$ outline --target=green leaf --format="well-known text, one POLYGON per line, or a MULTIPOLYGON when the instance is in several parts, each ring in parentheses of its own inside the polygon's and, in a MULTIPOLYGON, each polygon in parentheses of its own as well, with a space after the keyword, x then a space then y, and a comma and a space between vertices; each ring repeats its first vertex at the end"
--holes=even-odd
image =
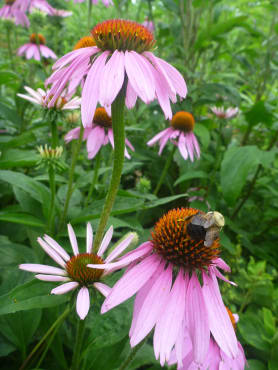
POLYGON ((174 184, 174 186, 175 186, 181 183, 192 179, 199 178, 207 178, 209 177, 207 173, 203 171, 191 171, 189 172, 184 174, 178 178, 174 184))
POLYGON ((248 359, 248 370, 267 370, 267 368, 261 361, 253 359, 248 359))
POLYGON ((45 225, 42 221, 35 217, 29 214, 25 213, 14 213, 7 211, 0 211, 0 221, 12 222, 13 223, 20 224, 37 227, 45 227, 45 225))
POLYGON ((250 126, 254 126, 260 123, 266 124, 269 128, 271 125, 273 121, 273 117, 272 113, 268 110, 263 101, 258 101, 260 102, 255 103, 251 109, 247 112, 245 113, 245 117, 250 126))
POLYGON ((268 333, 269 337, 273 337, 275 333, 276 329, 275 324, 275 319, 270 309, 263 307, 262 311, 263 311, 264 326, 267 333, 268 333))
POLYGON ((22 167, 34 167, 39 159, 39 155, 34 151, 29 150, 9 149, 11 150, 4 151, 4 152, 0 160, 0 169, 4 169, 22 167))
POLYGON ((18 147, 31 143, 33 144, 36 138, 33 132, 28 130, 20 135, 14 137, 10 137, 9 140, 8 140, 1 144, 3 148, 14 148, 18 147))
POLYGON ((14 110, 4 104, 0 102, 0 116, 1 116, 5 119, 18 125, 20 124, 21 120, 16 111, 17 110, 14 110))
POLYGON ((228 203, 229 205, 233 205, 236 201, 241 192, 242 189, 246 182, 249 173, 255 166, 259 164, 260 150, 255 146, 247 146, 243 147, 232 147, 227 150, 224 156, 221 166, 221 170, 220 174, 221 178, 221 185, 224 198, 228 203))
POLYGON ((9 71, 0 71, 0 85, 4 84, 5 85, 11 85, 19 79, 18 75, 13 72, 9 71))
POLYGON ((210 135, 209 131, 206 126, 200 123, 197 123, 194 128, 194 132, 200 140, 201 142, 202 150, 207 149, 210 141, 210 135))
POLYGON ((278 366, 278 331, 277 331, 273 339, 272 344, 270 360, 269 359, 268 366, 269 370, 277 370, 278 366))
POLYGON ((71 294, 57 295, 51 295, 50 292, 53 288, 53 284, 51 284, 34 279, 35 280, 30 281, 15 288, 10 292, 0 297, 0 315, 12 313, 38 308, 42 308, 55 306, 64 303, 69 300, 71 294))

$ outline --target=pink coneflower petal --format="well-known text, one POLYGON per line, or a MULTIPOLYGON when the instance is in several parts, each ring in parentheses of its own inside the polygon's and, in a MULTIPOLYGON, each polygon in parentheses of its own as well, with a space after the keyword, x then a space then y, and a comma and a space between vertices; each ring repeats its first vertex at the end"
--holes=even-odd
POLYGON ((88 158, 90 159, 94 158, 96 154, 97 154, 101 147, 104 143, 105 136, 105 132, 104 128, 97 126, 95 126, 91 131, 89 135, 87 140, 87 144, 88 158))
POLYGON ((154 350, 156 358, 160 357, 160 363, 162 367, 164 365, 165 361, 169 360, 171 351, 176 341, 184 317, 185 311, 185 305, 186 289, 188 284, 188 280, 187 276, 183 277, 184 271, 180 270, 173 286, 166 306, 159 320, 156 325, 155 329, 154 338, 154 350))
POLYGON ((61 275, 63 276, 67 275, 66 271, 59 268, 46 265, 36 264, 20 264, 19 267, 20 269, 31 272, 38 273, 56 275, 61 275))
POLYGON ((224 259, 218 258, 214 260, 214 264, 218 267, 227 272, 231 272, 231 270, 229 266, 225 263, 226 262, 222 260, 224 259))
POLYGON ((76 238, 76 236, 72 227, 69 223, 67 226, 68 226, 68 231, 69 237, 71 244, 74 255, 78 255, 79 253, 78 246, 76 238))
POLYGON ((125 139, 125 142, 128 147, 133 151, 135 151, 135 149, 128 139, 125 139))
POLYGON ((58 264, 64 268, 65 268, 66 264, 65 262, 58 253, 55 252, 43 239, 39 238, 37 240, 38 242, 46 253, 58 264))
POLYGON ((97 57, 87 75, 86 81, 83 88, 82 95, 82 99, 81 112, 82 120, 84 127, 89 127, 91 124, 97 104, 99 96, 99 90, 101 79, 101 73, 105 65, 106 60, 110 52, 106 51, 101 54, 101 55, 97 57), (91 92, 94 91, 94 93, 91 92))
POLYGON ((141 300, 141 305, 140 310, 137 314, 135 319, 136 321, 136 326, 132 331, 132 335, 130 341, 131 347, 135 346, 150 332, 159 318, 168 300, 172 282, 172 268, 169 266, 164 272, 165 265, 162 263, 159 267, 156 273, 156 277, 150 282, 151 278, 146 284, 150 285, 151 282, 152 287, 148 286, 148 291, 143 302, 141 300))
POLYGON ((211 332, 219 346, 230 358, 235 358, 238 352, 237 340, 235 334, 232 324, 225 306, 224 306, 219 289, 217 281, 215 276, 210 277, 205 273, 203 273, 203 294, 207 309, 208 313, 209 320, 209 324, 211 332))
POLYGON ((137 94, 136 93, 132 87, 129 81, 128 81, 127 85, 126 96, 125 103, 128 109, 132 109, 135 106, 137 98, 137 94))
POLYGON ((64 138, 66 143, 68 143, 74 139, 78 139, 80 134, 80 128, 78 127, 79 128, 75 128, 71 130, 66 134, 65 138, 64 138))
POLYGON ((191 135, 192 141, 197 157, 200 158, 200 147, 198 142, 193 132, 191 132, 190 135, 191 135))
POLYGON ((36 278, 43 281, 58 282, 65 282, 71 280, 68 277, 55 275, 50 275, 39 274, 35 275, 36 278))
POLYGON ((38 100, 27 95, 18 93, 17 96, 18 96, 24 99, 36 104, 41 104, 37 101, 38 100))
POLYGON ((110 295, 111 289, 111 288, 105 284, 98 282, 97 282, 93 284, 96 289, 105 297, 107 297, 109 293, 110 295))
POLYGON ((225 278, 221 272, 215 267, 211 266, 213 267, 210 267, 209 269, 212 273, 213 274, 222 280, 234 286, 237 286, 237 284, 225 278))
POLYGON ((209 347, 210 332, 209 327, 208 314, 206 308, 201 286, 195 272, 191 276, 188 286, 186 298, 187 306, 187 315, 188 327, 193 346, 194 360, 199 364, 203 363, 209 347))
POLYGON ((133 51, 125 51, 125 67, 128 78, 132 87, 137 95, 146 103, 148 103, 155 99, 155 90, 154 86, 155 86, 153 75, 153 68, 151 64, 146 62, 146 60, 139 54, 133 51))
POLYGON ((163 150, 169 139, 172 134, 172 130, 170 127, 167 132, 165 134, 161 139, 160 142, 160 146, 158 154, 161 155, 163 150))
POLYGON ((68 261, 70 258, 69 254, 53 239, 49 236, 45 234, 44 237, 45 241, 62 257, 65 261, 68 261))
POLYGON ((98 256, 102 257, 110 243, 113 235, 113 226, 111 225, 105 234, 101 243, 99 249, 97 253, 98 256))
POLYGON ((180 152, 182 156, 186 161, 188 157, 188 153, 185 142, 185 138, 184 133, 181 133, 179 137, 178 146, 180 152))
POLYGON ((84 287, 82 287, 79 291, 77 296, 76 303, 76 310, 81 320, 84 320, 88 313, 90 305, 90 299, 89 292, 88 288, 84 287))
POLYGON ((170 130, 171 130, 170 128, 166 128, 166 129, 160 132, 156 135, 150 140, 147 143, 148 146, 152 146, 153 145, 158 141, 170 130))
POLYGON ((134 236, 135 235, 131 234, 120 243, 119 244, 109 255, 105 260, 106 263, 108 263, 112 261, 117 257, 128 247, 132 240, 133 240, 134 236))
POLYGON ((144 285, 157 269, 160 263, 160 259, 155 256, 149 256, 126 273, 115 285, 111 293, 107 297, 103 304, 102 308, 101 313, 104 313, 129 298, 134 294, 144 285))
POLYGON ((165 119, 171 119, 172 117, 172 112, 169 97, 168 91, 167 90, 168 86, 165 82, 165 81, 161 76, 158 71, 154 71, 156 93, 158 101, 164 113, 165 119))
POLYGON ((99 269, 109 269, 121 268, 126 266, 135 260, 147 254, 149 250, 149 245, 146 244, 145 248, 138 250, 138 248, 134 251, 118 261, 119 262, 100 264, 102 265, 94 264, 88 264, 87 267, 99 269))
POLYGON ((64 294, 78 287, 79 285, 79 283, 75 282, 69 282, 64 284, 63 284, 51 290, 51 294, 55 294, 57 295, 64 294))
POLYGON ((86 251, 87 253, 91 253, 92 249, 93 241, 93 232, 91 224, 88 221, 87 225, 87 229, 86 242, 86 251))
POLYGON ((100 83, 99 97, 99 101, 102 106, 111 106, 114 100, 118 94, 123 85, 125 73, 124 64, 125 57, 122 51, 115 50, 109 60, 106 64, 102 72, 102 75, 100 83))

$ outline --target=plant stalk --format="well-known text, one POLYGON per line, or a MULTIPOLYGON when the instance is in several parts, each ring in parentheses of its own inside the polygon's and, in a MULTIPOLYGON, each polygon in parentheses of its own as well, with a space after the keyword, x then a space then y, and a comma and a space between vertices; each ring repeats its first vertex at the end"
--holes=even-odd
POLYGON ((8 48, 9 56, 10 60, 11 68, 14 72, 15 68, 13 60, 13 55, 11 43, 10 31, 10 27, 8 26, 6 26, 7 36, 8 48))
POLYGON ((86 208, 88 205, 91 198, 97 182, 98 177, 98 173, 100 165, 101 159, 101 153, 100 150, 96 156, 95 161, 96 159, 94 170, 94 174, 92 182, 90 186, 86 201, 85 202, 84 207, 86 208))
POLYGON ((79 365, 80 363, 80 359, 81 351, 83 340, 84 335, 85 323, 86 320, 84 319, 85 320, 80 320, 78 321, 77 330, 76 339, 73 356, 71 370, 78 370, 80 369, 79 365))
POLYGON ((133 348, 130 353, 126 360, 125 360, 119 368, 119 370, 123 370, 127 368, 128 366, 133 360, 135 356, 139 350, 145 343, 147 339, 147 336, 145 339, 141 341, 138 345, 133 348))
POLYGON ((95 238, 94 247, 95 254, 101 242, 105 228, 113 206, 120 183, 121 177, 124 161, 125 137, 124 124, 124 107, 125 101, 126 83, 124 83, 123 87, 116 98, 112 104, 112 126, 114 138, 114 157, 112 175, 108 191, 105 202, 100 218, 98 227, 95 238))
POLYGON ((55 176, 55 172, 54 167, 50 164, 48 168, 49 182, 50 186, 51 196, 50 212, 49 219, 48 228, 50 232, 50 235, 54 235, 54 231, 55 211, 55 199, 56 191, 55 176))
POLYGON ((174 154, 176 150, 176 146, 174 144, 173 147, 171 151, 169 156, 168 157, 162 172, 160 178, 154 191, 154 195, 157 195, 164 180, 168 170, 172 162, 174 154))

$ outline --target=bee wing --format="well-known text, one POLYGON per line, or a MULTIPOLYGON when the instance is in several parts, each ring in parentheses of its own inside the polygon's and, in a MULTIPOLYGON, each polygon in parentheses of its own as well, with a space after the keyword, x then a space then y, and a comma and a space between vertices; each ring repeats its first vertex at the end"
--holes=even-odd
POLYGON ((205 220, 203 215, 199 214, 197 214, 192 218, 191 222, 193 225, 204 226, 204 224, 206 220, 205 220))
POLYGON ((214 228, 210 228, 206 233, 206 235, 204 243, 205 246, 209 247, 213 244, 214 240, 216 240, 219 236, 219 229, 216 227, 212 227, 214 228))

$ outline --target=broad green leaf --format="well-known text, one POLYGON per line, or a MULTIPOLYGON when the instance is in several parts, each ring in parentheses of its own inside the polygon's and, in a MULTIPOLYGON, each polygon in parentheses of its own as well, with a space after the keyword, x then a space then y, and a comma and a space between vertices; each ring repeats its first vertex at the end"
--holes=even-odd
POLYGON ((232 147, 227 150, 224 156, 223 161, 221 165, 221 184, 223 195, 225 199, 230 205, 234 205, 237 199, 240 194, 242 189, 246 182, 249 172, 254 169, 255 166, 259 164, 260 150, 255 146, 246 146, 244 147, 232 147))
POLYGON ((20 125, 21 120, 17 113, 15 109, 12 109, 6 105, 4 103, 0 102, 0 116, 1 116, 7 120, 16 124, 16 125, 20 125))
POLYGON ((15 288, 10 292, 0 297, 0 315, 14 313, 18 311, 23 311, 38 308, 42 308, 55 306, 64 303, 69 300, 71 294, 57 295, 51 295, 50 292, 55 285, 44 282, 35 279, 15 288))
POLYGON ((14 213, 7 211, 0 211, 0 221, 12 222, 13 223, 20 224, 37 227, 45 227, 45 224, 39 219, 29 214, 25 213, 14 213))
POLYGON ((175 186, 181 183, 192 179, 199 178, 207 178, 209 177, 207 173, 203 171, 189 171, 189 172, 184 174, 178 178, 174 184, 174 186, 175 186))
POLYGON ((0 71, 0 85, 11 85, 15 83, 19 78, 19 76, 15 73, 11 71, 0 71))
POLYGON ((20 135, 14 136, 9 137, 9 139, 3 143, 1 143, 2 147, 5 148, 14 148, 22 146, 30 143, 34 144, 34 143, 36 139, 34 133, 30 130, 31 131, 28 130, 20 135))
POLYGON ((206 126, 200 123, 197 123, 194 128, 194 132, 200 140, 201 150, 207 149, 210 141, 210 135, 209 131, 206 126))
POLYGON ((31 150, 10 149, 5 151, 1 157, 0 162, 0 169, 5 169, 21 167, 34 167, 38 161, 39 160, 39 156, 36 151, 31 150))
POLYGON ((264 364, 264 363, 258 360, 254 359, 248 359, 248 370, 267 370, 267 368, 264 364))
POLYGON ((269 127, 272 124, 273 120, 273 116, 271 112, 267 108, 264 102, 262 101, 258 101, 260 102, 255 103, 251 109, 247 112, 245 114, 246 119, 249 124, 249 125, 254 126, 259 123, 262 123, 269 127))
POLYGON ((269 337, 273 337, 275 333, 276 329, 275 324, 275 318, 272 313, 271 310, 265 307, 263 307, 262 312, 263 310, 264 325, 265 329, 267 332, 269 336, 269 337))

